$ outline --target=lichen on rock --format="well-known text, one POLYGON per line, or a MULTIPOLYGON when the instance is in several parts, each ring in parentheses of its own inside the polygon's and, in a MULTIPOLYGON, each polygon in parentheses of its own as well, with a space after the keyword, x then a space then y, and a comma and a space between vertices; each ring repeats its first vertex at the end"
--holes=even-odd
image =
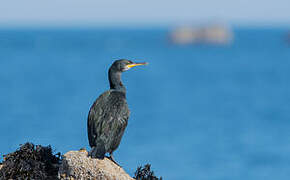
POLYGON ((88 156, 88 152, 85 150, 82 150, 78 151, 70 151, 63 155, 62 163, 59 170, 59 178, 63 180, 82 179, 106 180, 135 180, 127 174, 121 167, 117 165, 109 159, 107 158, 101 159, 103 160, 99 159, 92 158, 88 156))

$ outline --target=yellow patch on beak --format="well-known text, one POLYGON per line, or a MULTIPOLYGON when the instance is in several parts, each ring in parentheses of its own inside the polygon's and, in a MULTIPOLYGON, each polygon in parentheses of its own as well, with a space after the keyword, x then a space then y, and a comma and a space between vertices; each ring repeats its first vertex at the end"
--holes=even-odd
POLYGON ((131 68, 137 66, 143 65, 147 65, 149 63, 143 62, 145 63, 135 63, 127 65, 126 66, 127 68, 131 68))

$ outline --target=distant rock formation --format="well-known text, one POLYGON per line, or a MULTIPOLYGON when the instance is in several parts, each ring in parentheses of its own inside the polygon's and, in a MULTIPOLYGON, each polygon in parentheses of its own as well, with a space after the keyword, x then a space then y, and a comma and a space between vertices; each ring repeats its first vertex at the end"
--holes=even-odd
POLYGON ((63 155, 62 164, 60 165, 59 172, 59 178, 63 180, 83 179, 106 180, 135 180, 127 174, 123 169, 110 160, 106 158, 102 160, 98 159, 93 159, 90 157, 88 157, 88 153, 85 149, 80 151, 70 151, 63 155))
POLYGON ((220 24, 213 24, 215 25, 201 26, 203 27, 193 26, 184 26, 174 29, 169 35, 169 37, 172 43, 177 44, 185 45, 190 44, 206 44, 221 45, 225 45, 230 44, 233 40, 233 33, 227 26, 220 24))

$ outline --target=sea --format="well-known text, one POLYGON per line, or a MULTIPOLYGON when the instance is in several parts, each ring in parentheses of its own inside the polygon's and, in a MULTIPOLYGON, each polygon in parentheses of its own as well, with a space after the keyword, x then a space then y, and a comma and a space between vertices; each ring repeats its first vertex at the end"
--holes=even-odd
POLYGON ((76 150, 84 147, 89 150, 87 135, 87 116, 90 107, 98 96, 109 88, 107 73, 108 69, 114 60, 125 58, 137 62, 149 62, 147 66, 133 68, 123 73, 122 78, 127 90, 127 99, 131 113, 127 128, 119 148, 113 153, 116 160, 132 177, 137 167, 149 163, 156 176, 161 177, 166 180, 285 180, 290 178, 290 44, 287 40, 287 33, 289 29, 281 27, 233 27, 234 38, 231 44, 221 46, 204 44, 196 45, 178 45, 171 43, 169 38, 170 28, 0 28, 0 150, 1 160, 3 155, 14 151, 26 142, 44 145, 51 145, 55 153, 76 150))

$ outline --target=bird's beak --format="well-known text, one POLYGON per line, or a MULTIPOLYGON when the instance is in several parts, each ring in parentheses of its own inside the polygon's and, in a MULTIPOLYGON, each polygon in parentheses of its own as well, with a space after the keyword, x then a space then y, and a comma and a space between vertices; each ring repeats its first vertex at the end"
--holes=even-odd
POLYGON ((144 63, 134 63, 127 65, 127 68, 131 68, 137 66, 145 65, 149 64, 146 62, 142 62, 144 63))

